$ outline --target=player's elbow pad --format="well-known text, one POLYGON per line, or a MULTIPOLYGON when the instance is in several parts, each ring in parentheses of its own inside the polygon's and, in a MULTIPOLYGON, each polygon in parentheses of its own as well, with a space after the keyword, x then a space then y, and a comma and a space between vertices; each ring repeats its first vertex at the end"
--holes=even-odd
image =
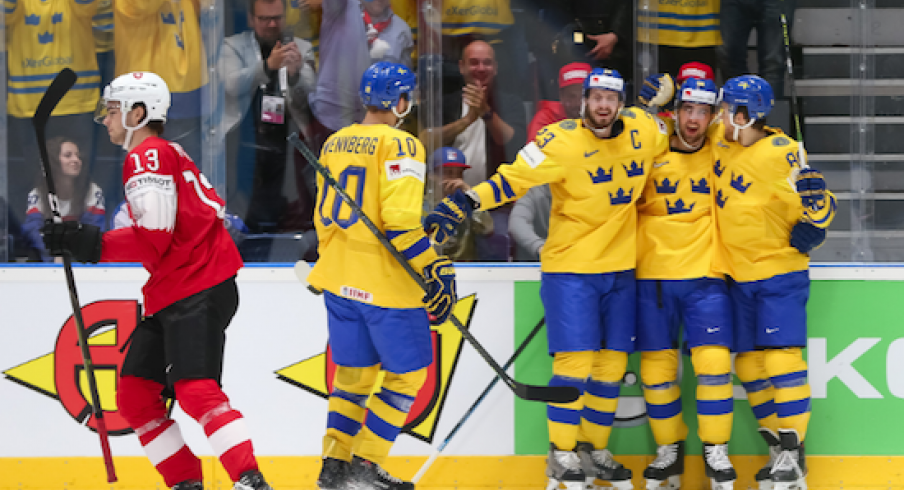
POLYGON ((387 231, 387 236, 392 244, 411 264, 415 270, 420 271, 438 257, 423 229, 417 227, 416 229, 400 231, 387 231))

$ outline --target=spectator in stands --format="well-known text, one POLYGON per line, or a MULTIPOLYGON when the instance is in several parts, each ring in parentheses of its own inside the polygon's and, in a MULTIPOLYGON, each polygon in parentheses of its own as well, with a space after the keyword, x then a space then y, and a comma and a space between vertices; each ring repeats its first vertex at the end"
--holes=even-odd
POLYGON ((202 126, 202 116, 209 114, 210 108, 202 95, 207 89, 207 60, 201 36, 197 1, 165 0, 115 0, 113 4, 114 10, 114 43, 116 76, 132 72, 148 71, 158 74, 166 83, 171 93, 172 100, 166 123, 167 139, 181 145, 192 159, 201 167, 202 126))
POLYGON ((536 113, 528 126, 528 142, 533 141, 538 131, 547 125, 566 119, 580 118, 582 99, 583 82, 592 69, 588 63, 570 63, 560 68, 558 81, 559 91, 559 101, 541 100, 536 113))
POLYGON ((309 95, 309 100, 315 120, 313 121, 317 131, 314 137, 314 150, 319 151, 320 147, 329 135, 346 126, 362 120, 364 112, 358 93, 361 76, 371 64, 366 32, 362 17, 361 0, 302 0, 308 8, 320 9, 322 13, 319 35, 319 73, 315 92, 309 95))
POLYGON ((551 201, 551 192, 549 186, 546 184, 532 188, 522 197, 515 202, 510 218, 508 231, 515 244, 515 251, 514 260, 519 261, 539 261, 541 252, 548 235, 551 201))
MULTIPOLYGON (((59 206, 59 211, 64 220, 75 220, 97 226, 104 230, 105 214, 104 196, 100 187, 89 180, 89 173, 81 158, 78 144, 70 137, 58 136, 49 140, 47 144, 48 157, 59 206)), ((45 249, 41 234, 45 220, 51 217, 47 186, 43 174, 39 176, 37 185, 28 195, 26 217, 23 228, 27 245, 41 261, 50 262, 52 258, 45 249)))
POLYGON ((411 67, 412 61, 411 55, 414 45, 410 26, 400 17, 394 13, 389 0, 362 0, 364 12, 363 17, 366 30, 368 45, 372 62, 387 61, 398 63, 411 67))
POLYGON ((36 164, 37 146, 32 118, 40 100, 57 73, 64 68, 70 68, 78 74, 79 81, 60 102, 49 121, 46 128, 48 138, 64 134, 81 142, 82 156, 90 163, 93 152, 91 145, 94 128, 92 121, 94 110, 98 100, 100 79, 92 30, 92 19, 98 8, 98 0, 50 2, 39 0, 5 1, 7 84, 7 103, 6 107, 8 148, 7 183, 11 220, 22 223, 25 217, 21 203, 25 202, 35 173, 40 169, 36 164))
POLYGON ((782 0, 722 0, 720 20, 721 24, 722 45, 717 51, 723 78, 727 79, 750 73, 747 63, 748 59, 747 49, 751 31, 756 29, 757 65, 757 73, 770 84, 777 98, 784 98, 784 54, 782 26, 780 18, 783 11, 787 17, 789 28, 792 24, 794 8, 793 2, 782 0))
MULTIPOLYGON (((229 140, 240 136, 241 131, 236 130, 244 116, 249 114, 254 130, 254 141, 241 141, 241 145, 254 153, 253 181, 244 221, 254 233, 276 231, 287 209, 287 201, 283 191, 288 159, 292 158, 286 142, 288 135, 300 129, 302 134, 308 133, 308 96, 316 86, 315 62, 311 44, 299 38, 281 39, 285 30, 285 0, 252 0, 249 4, 249 17, 252 29, 225 39, 220 61, 220 71, 225 81, 226 99, 225 120, 230 131, 229 140)), ((245 163, 233 157, 228 161, 231 185, 242 188, 242 183, 232 183, 247 173, 238 168, 245 163)), ((308 186, 302 185, 298 192, 308 192, 308 186)), ((296 173, 304 173, 303 168, 296 168, 296 173)))
POLYGON ((692 61, 701 62, 710 66, 716 66, 716 47, 722 44, 719 19, 719 1, 714 1, 702 2, 659 2, 656 14, 644 15, 643 11, 638 11, 638 20, 640 28, 638 32, 638 42, 647 42, 658 45, 658 69, 651 70, 654 72, 669 73, 673 79, 677 78, 682 65, 692 61), (647 23, 656 28, 649 30, 641 27, 647 23))
MULTIPOLYGON (((452 261, 471 261, 480 260, 475 237, 492 235, 494 230, 492 217, 485 211, 475 211, 471 218, 464 221, 458 228, 455 235, 443 246, 443 251, 452 261)), ((465 155, 459 150, 452 147, 444 147, 435 151, 432 157, 434 171, 432 175, 441 179, 442 192, 444 197, 454 194, 456 190, 466 190, 470 188, 462 178, 463 171, 471 167, 467 164, 465 155)))
POLYGON ((493 48, 485 41, 475 41, 466 46, 459 64, 459 70, 466 84, 460 92, 447 95, 443 100, 443 126, 441 132, 442 145, 459 147, 466 156, 471 168, 464 173, 464 180, 470 185, 474 185, 493 175, 500 164, 513 161, 525 141, 526 121, 525 112, 522 102, 518 97, 497 89, 495 82, 497 67, 493 48))

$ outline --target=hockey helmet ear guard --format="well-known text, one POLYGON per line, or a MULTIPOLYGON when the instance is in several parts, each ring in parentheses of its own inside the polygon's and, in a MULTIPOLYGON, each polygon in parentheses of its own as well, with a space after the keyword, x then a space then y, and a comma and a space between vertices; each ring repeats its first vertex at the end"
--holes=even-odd
POLYGON ((95 112, 95 121, 101 123, 107 113, 108 103, 118 102, 123 126, 128 131, 123 147, 127 149, 133 132, 151 121, 166 122, 167 114, 171 101, 171 96, 167 84, 159 75, 149 72, 134 72, 122 75, 113 80, 104 90, 103 95, 99 100, 95 112), (137 125, 132 127, 127 124, 127 115, 138 103, 142 103, 146 110, 146 117, 137 125))

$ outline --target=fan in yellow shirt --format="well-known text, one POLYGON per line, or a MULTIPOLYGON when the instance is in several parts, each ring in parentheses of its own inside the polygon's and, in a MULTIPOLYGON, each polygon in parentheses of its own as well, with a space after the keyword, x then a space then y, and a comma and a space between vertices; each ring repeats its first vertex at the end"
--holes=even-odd
POLYGON ((704 445, 705 471, 714 489, 730 488, 737 475, 728 457, 727 445, 732 431, 733 401, 731 361, 732 328, 730 302, 725 282, 721 274, 713 273, 714 235, 715 230, 712 207, 712 146, 707 132, 716 114, 718 92, 714 81, 690 77, 678 90, 675 113, 676 129, 670 138, 671 151, 654 160, 646 187, 639 203, 637 286, 638 321, 637 347, 641 352, 641 372, 644 396, 652 431, 658 447, 657 458, 643 471, 649 488, 658 487, 667 481, 670 488, 679 488, 684 466, 685 442, 688 430, 683 420, 678 375, 682 342, 689 349, 697 378, 697 412, 700 438, 704 445))
POLYGON ((760 424, 760 431, 777 457, 756 476, 759 481, 771 480, 776 490, 805 486, 806 467, 803 445, 810 415, 810 390, 807 380, 807 365, 800 352, 807 342, 806 304, 809 295, 808 252, 822 243, 836 210, 835 198, 826 188, 825 181, 819 172, 806 166, 798 143, 777 130, 765 126, 764 121, 774 103, 773 91, 768 82, 757 76, 746 75, 727 80, 721 92, 723 132, 714 137, 714 170, 715 213, 717 228, 717 270, 729 276, 735 323, 736 371, 746 390, 752 409, 760 424))
MULTIPOLYGON (((569 119, 543 128, 532 142, 523 148, 512 165, 502 165, 496 174, 464 193, 460 191, 442 200, 424 224, 441 244, 473 209, 491 209, 523 196, 531 187, 548 183, 552 196, 549 235, 541 253, 541 298, 545 308, 550 352, 554 354, 552 386, 573 386, 585 394, 573 403, 547 405, 547 416, 551 443, 547 471, 550 481, 574 489, 584 489, 585 478, 605 480, 620 488, 630 488, 632 472, 616 461, 607 448, 618 397, 620 381, 625 372, 628 354, 634 350, 635 321, 636 207, 655 158, 669 150, 665 125, 656 118, 636 109, 624 109, 624 81, 616 70, 594 69, 584 81, 582 119, 569 119)), ((662 89, 670 99, 673 86, 669 84, 662 89)))

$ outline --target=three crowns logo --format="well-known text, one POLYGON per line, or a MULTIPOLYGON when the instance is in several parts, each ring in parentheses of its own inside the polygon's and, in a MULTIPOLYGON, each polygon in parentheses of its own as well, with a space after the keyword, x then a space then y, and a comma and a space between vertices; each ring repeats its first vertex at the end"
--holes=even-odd
POLYGON ((673 194, 677 191, 677 187, 680 182, 680 179, 675 181, 674 184, 671 184, 669 178, 666 178, 659 182, 654 181, 657 193, 662 194, 673 194))
MULTIPOLYGON (((462 349, 463 337, 456 327, 448 321, 437 327, 433 327, 431 334, 434 350, 434 361, 428 368, 428 377, 415 399, 401 431, 431 444, 439 421, 439 417, 462 349)), ((311 393, 321 398, 328 399, 336 367, 332 360, 332 353, 328 349, 322 353, 275 371, 279 379, 311 393)), ((468 328, 476 305, 476 294, 458 300, 453 314, 468 328)))
POLYGON ((684 199, 679 198, 672 206, 666 198, 668 214, 675 214, 690 213, 693 209, 696 203, 693 203, 687 208, 683 200, 684 199))
POLYGON ((168 24, 175 25, 176 23, 174 14, 171 12, 167 13, 161 13, 161 20, 164 24, 168 24))
POLYGON ((613 173, 613 169, 611 166, 608 173, 601 167, 599 167, 595 174, 588 171, 588 174, 591 178, 593 184, 598 184, 612 181, 613 173))
POLYGON ((741 174, 736 177, 735 176, 734 172, 732 172, 731 185, 732 187, 742 193, 746 193, 747 189, 752 185, 752 182, 744 184, 744 176, 741 174))
POLYGON ((691 180, 692 193, 705 194, 710 195, 711 190, 707 181, 705 177, 695 182, 693 178, 691 180))
POLYGON ((717 160, 717 161, 714 166, 714 173, 715 173, 717 177, 721 177, 724 171, 724 167, 721 166, 721 160, 717 160))
POLYGON ((630 168, 625 165, 623 165, 626 171, 627 176, 630 177, 640 176, 644 175, 643 161, 638 165, 636 161, 632 161, 630 168))
POLYGON ((716 200, 717 205, 721 208, 725 208, 724 207, 728 198, 724 196, 723 195, 722 191, 721 189, 717 191, 716 200))
POLYGON ((54 35, 48 31, 44 31, 46 32, 38 35, 38 40, 40 44, 45 44, 52 43, 54 38, 54 35))
POLYGON ((59 13, 54 13, 52 16, 52 24, 56 24, 64 22, 63 21, 63 14, 58 12, 59 13))
POLYGON ((36 14, 33 14, 25 16, 25 25, 32 25, 36 26, 40 24, 40 16, 36 14))
POLYGON ((619 205, 628 204, 632 201, 633 193, 633 187, 626 195, 623 188, 619 188, 616 194, 614 195, 609 191, 610 201, 610 205, 619 205))

